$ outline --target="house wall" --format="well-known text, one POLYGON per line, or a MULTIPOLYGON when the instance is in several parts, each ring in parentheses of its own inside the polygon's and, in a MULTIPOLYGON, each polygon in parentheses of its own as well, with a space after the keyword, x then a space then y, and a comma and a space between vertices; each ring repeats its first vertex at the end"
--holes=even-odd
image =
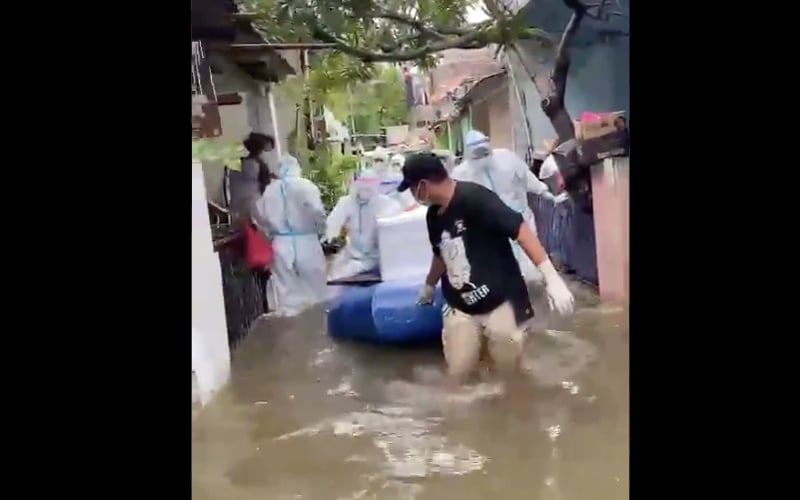
POLYGON ((247 111, 247 118, 248 124, 252 130, 274 136, 276 140, 277 154, 284 154, 288 152, 289 137, 295 122, 295 103, 265 88, 263 95, 258 91, 247 93, 244 101, 247 111), (272 104, 270 104, 270 94, 272 94, 272 104))
MULTIPOLYGON (((240 144, 250 131, 247 121, 247 111, 244 104, 219 106, 222 130, 222 136, 209 140, 225 144, 240 144)), ((224 166, 222 162, 204 162, 203 172, 208 199, 224 207, 223 185, 224 173, 224 166)))
POLYGON ((491 137, 490 116, 489 108, 490 104, 485 101, 483 102, 477 103, 470 105, 471 119, 471 128, 491 137))
POLYGON ((509 103, 505 92, 500 92, 493 95, 489 102, 490 110, 490 130, 489 137, 494 148, 503 148, 512 149, 512 128, 510 113, 509 103))
POLYGON ((489 137, 494 148, 503 148, 512 149, 513 127, 511 121, 511 112, 508 97, 508 83, 503 79, 499 84, 488 89, 468 106, 472 116, 471 127, 483 133, 489 137))
POLYGON ((468 107, 460 116, 452 128, 452 133, 458 136, 455 139, 455 146, 454 152, 458 152, 464 154, 463 146, 464 144, 466 135, 472 127, 472 117, 471 119, 472 110, 468 107))
POLYGON ((230 353, 228 344, 221 271, 219 260, 213 249, 203 169, 199 163, 192 163, 192 355, 193 393, 199 403, 204 404, 230 379, 230 353))
MULTIPOLYGON (((282 97, 275 96, 271 107, 269 89, 251 78, 236 66, 228 61, 216 59, 217 63, 223 70, 223 74, 213 75, 217 94, 238 93, 243 96, 242 104, 219 107, 221 117, 222 135, 212 140, 226 144, 239 143, 252 131, 268 134, 276 137, 276 154, 288 152, 288 137, 294 122, 294 114, 295 104, 282 97)), ((219 204, 223 204, 224 165, 220 162, 205 162, 203 171, 209 199, 219 204)))

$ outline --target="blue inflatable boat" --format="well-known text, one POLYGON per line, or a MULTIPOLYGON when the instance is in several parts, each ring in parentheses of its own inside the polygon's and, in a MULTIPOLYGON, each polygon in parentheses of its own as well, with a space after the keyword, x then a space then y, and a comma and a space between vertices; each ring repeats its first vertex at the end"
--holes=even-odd
POLYGON ((443 296, 439 287, 437 287, 433 305, 417 305, 418 294, 422 284, 415 281, 411 282, 380 282, 367 286, 346 286, 333 301, 327 314, 327 331, 330 336, 337 339, 354 340, 387 345, 403 345, 432 343, 441 341, 443 296))

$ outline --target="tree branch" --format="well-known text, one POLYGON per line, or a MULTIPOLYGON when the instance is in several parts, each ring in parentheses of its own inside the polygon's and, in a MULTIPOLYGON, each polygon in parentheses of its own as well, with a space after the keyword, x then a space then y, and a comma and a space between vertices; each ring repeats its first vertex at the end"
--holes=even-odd
POLYGON ((411 26, 419 32, 442 38, 446 35, 463 36, 471 32, 476 29, 489 26, 492 22, 489 20, 465 27, 443 26, 425 24, 425 22, 397 12, 392 12, 378 6, 376 13, 376 17, 390 20, 411 26))
POLYGON ((569 54, 567 46, 571 41, 577 31, 586 12, 586 7, 578 0, 563 0, 564 4, 571 9, 573 13, 563 33, 556 52, 555 65, 557 69, 560 66, 568 66, 569 62, 569 54))
POLYGON ((322 42, 334 44, 334 48, 366 62, 400 62, 423 58, 431 54, 454 48, 470 49, 483 47, 490 42, 486 33, 478 29, 474 29, 463 35, 426 44, 418 48, 396 52, 376 52, 353 46, 349 44, 325 30, 317 23, 316 19, 309 19, 312 36, 322 42))
POLYGON ((464 36, 476 30, 482 30, 488 27, 492 24, 491 20, 485 21, 464 27, 432 25, 426 22, 401 13, 390 11, 384 8, 375 6, 374 17, 392 21, 409 26, 414 29, 416 33, 401 37, 390 44, 382 44, 380 48, 382 52, 387 53, 395 52, 402 48, 409 42, 416 41, 419 43, 425 43, 433 41, 444 41, 448 39, 448 35, 453 36, 464 36))

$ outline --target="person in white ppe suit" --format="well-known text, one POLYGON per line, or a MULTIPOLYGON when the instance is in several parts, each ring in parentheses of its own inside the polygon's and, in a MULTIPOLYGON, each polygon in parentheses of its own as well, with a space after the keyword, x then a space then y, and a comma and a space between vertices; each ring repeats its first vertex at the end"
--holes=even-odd
POLYGON ((405 162, 405 157, 401 154, 396 154, 392 156, 390 163, 390 171, 402 173, 402 168, 405 162))
POLYGON ((326 238, 330 240, 338 236, 344 227, 347 233, 347 243, 334 259, 328 278, 333 281, 351 277, 377 268, 379 264, 377 218, 396 215, 402 212, 402 207, 388 196, 378 193, 379 177, 374 170, 365 170, 354 180, 350 194, 340 198, 327 220, 326 238))
POLYGON ((372 166, 366 170, 371 170, 377 175, 379 183, 378 186, 378 192, 381 194, 388 194, 396 189, 396 185, 391 181, 391 166, 388 154, 383 148, 376 148, 372 153, 372 166))
POLYGON ((380 176, 384 175, 388 171, 390 166, 389 161, 389 156, 388 151, 381 147, 379 147, 372 151, 371 158, 371 169, 373 170, 380 176))
POLYGON ((274 257, 271 277, 267 286, 267 295, 269 303, 275 306, 275 313, 284 316, 296 315, 306 308, 327 299, 326 274, 326 262, 319 239, 325 232, 325 212, 319 189, 309 180, 301 177, 301 168, 296 158, 286 154, 278 162, 276 171, 271 172, 277 180, 269 184, 256 205, 256 221, 272 242, 274 257))
POLYGON ((392 157, 390 161, 383 161, 383 155, 385 155, 385 150, 376 150, 376 154, 379 161, 373 164, 377 166, 373 169, 379 178, 379 183, 378 192, 391 198, 401 205, 403 210, 409 210, 416 207, 417 205, 411 194, 407 192, 400 193, 396 190, 402 179, 402 166, 405 160, 404 156, 397 154, 392 157))
MULTIPOLYGON (((505 148, 492 149, 489 138, 479 131, 472 130, 467 133, 465 140, 465 162, 455 168, 452 175, 455 179, 477 183, 493 191, 511 208, 521 214, 533 233, 537 234, 535 219, 527 201, 527 192, 550 199, 556 203, 566 200, 566 195, 555 196, 549 192, 547 185, 536 178, 522 159, 513 152, 505 148)), ((515 242, 514 252, 518 259, 523 276, 530 283, 543 283, 542 275, 515 242)))

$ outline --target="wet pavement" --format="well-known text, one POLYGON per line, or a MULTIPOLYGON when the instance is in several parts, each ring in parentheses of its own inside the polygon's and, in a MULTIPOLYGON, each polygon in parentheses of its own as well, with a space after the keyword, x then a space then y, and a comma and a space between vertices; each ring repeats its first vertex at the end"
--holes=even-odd
MULTIPOLYGON (((600 305, 592 293, 572 284, 578 303, 574 317, 549 319, 538 313, 538 332, 530 336, 524 361, 534 385, 529 395, 506 395, 501 384, 483 383, 471 386, 466 393, 447 400, 439 389, 443 361, 440 351, 391 349, 333 342, 324 333, 325 307, 317 307, 296 318, 269 318, 262 320, 234 353, 231 383, 193 419, 192 478, 194 500, 306 499, 311 500, 420 500, 454 498, 461 500, 492 498, 507 500, 604 500, 628 498, 628 388, 628 314, 622 308, 600 305)), ((537 301, 537 313, 544 309, 537 301)))

